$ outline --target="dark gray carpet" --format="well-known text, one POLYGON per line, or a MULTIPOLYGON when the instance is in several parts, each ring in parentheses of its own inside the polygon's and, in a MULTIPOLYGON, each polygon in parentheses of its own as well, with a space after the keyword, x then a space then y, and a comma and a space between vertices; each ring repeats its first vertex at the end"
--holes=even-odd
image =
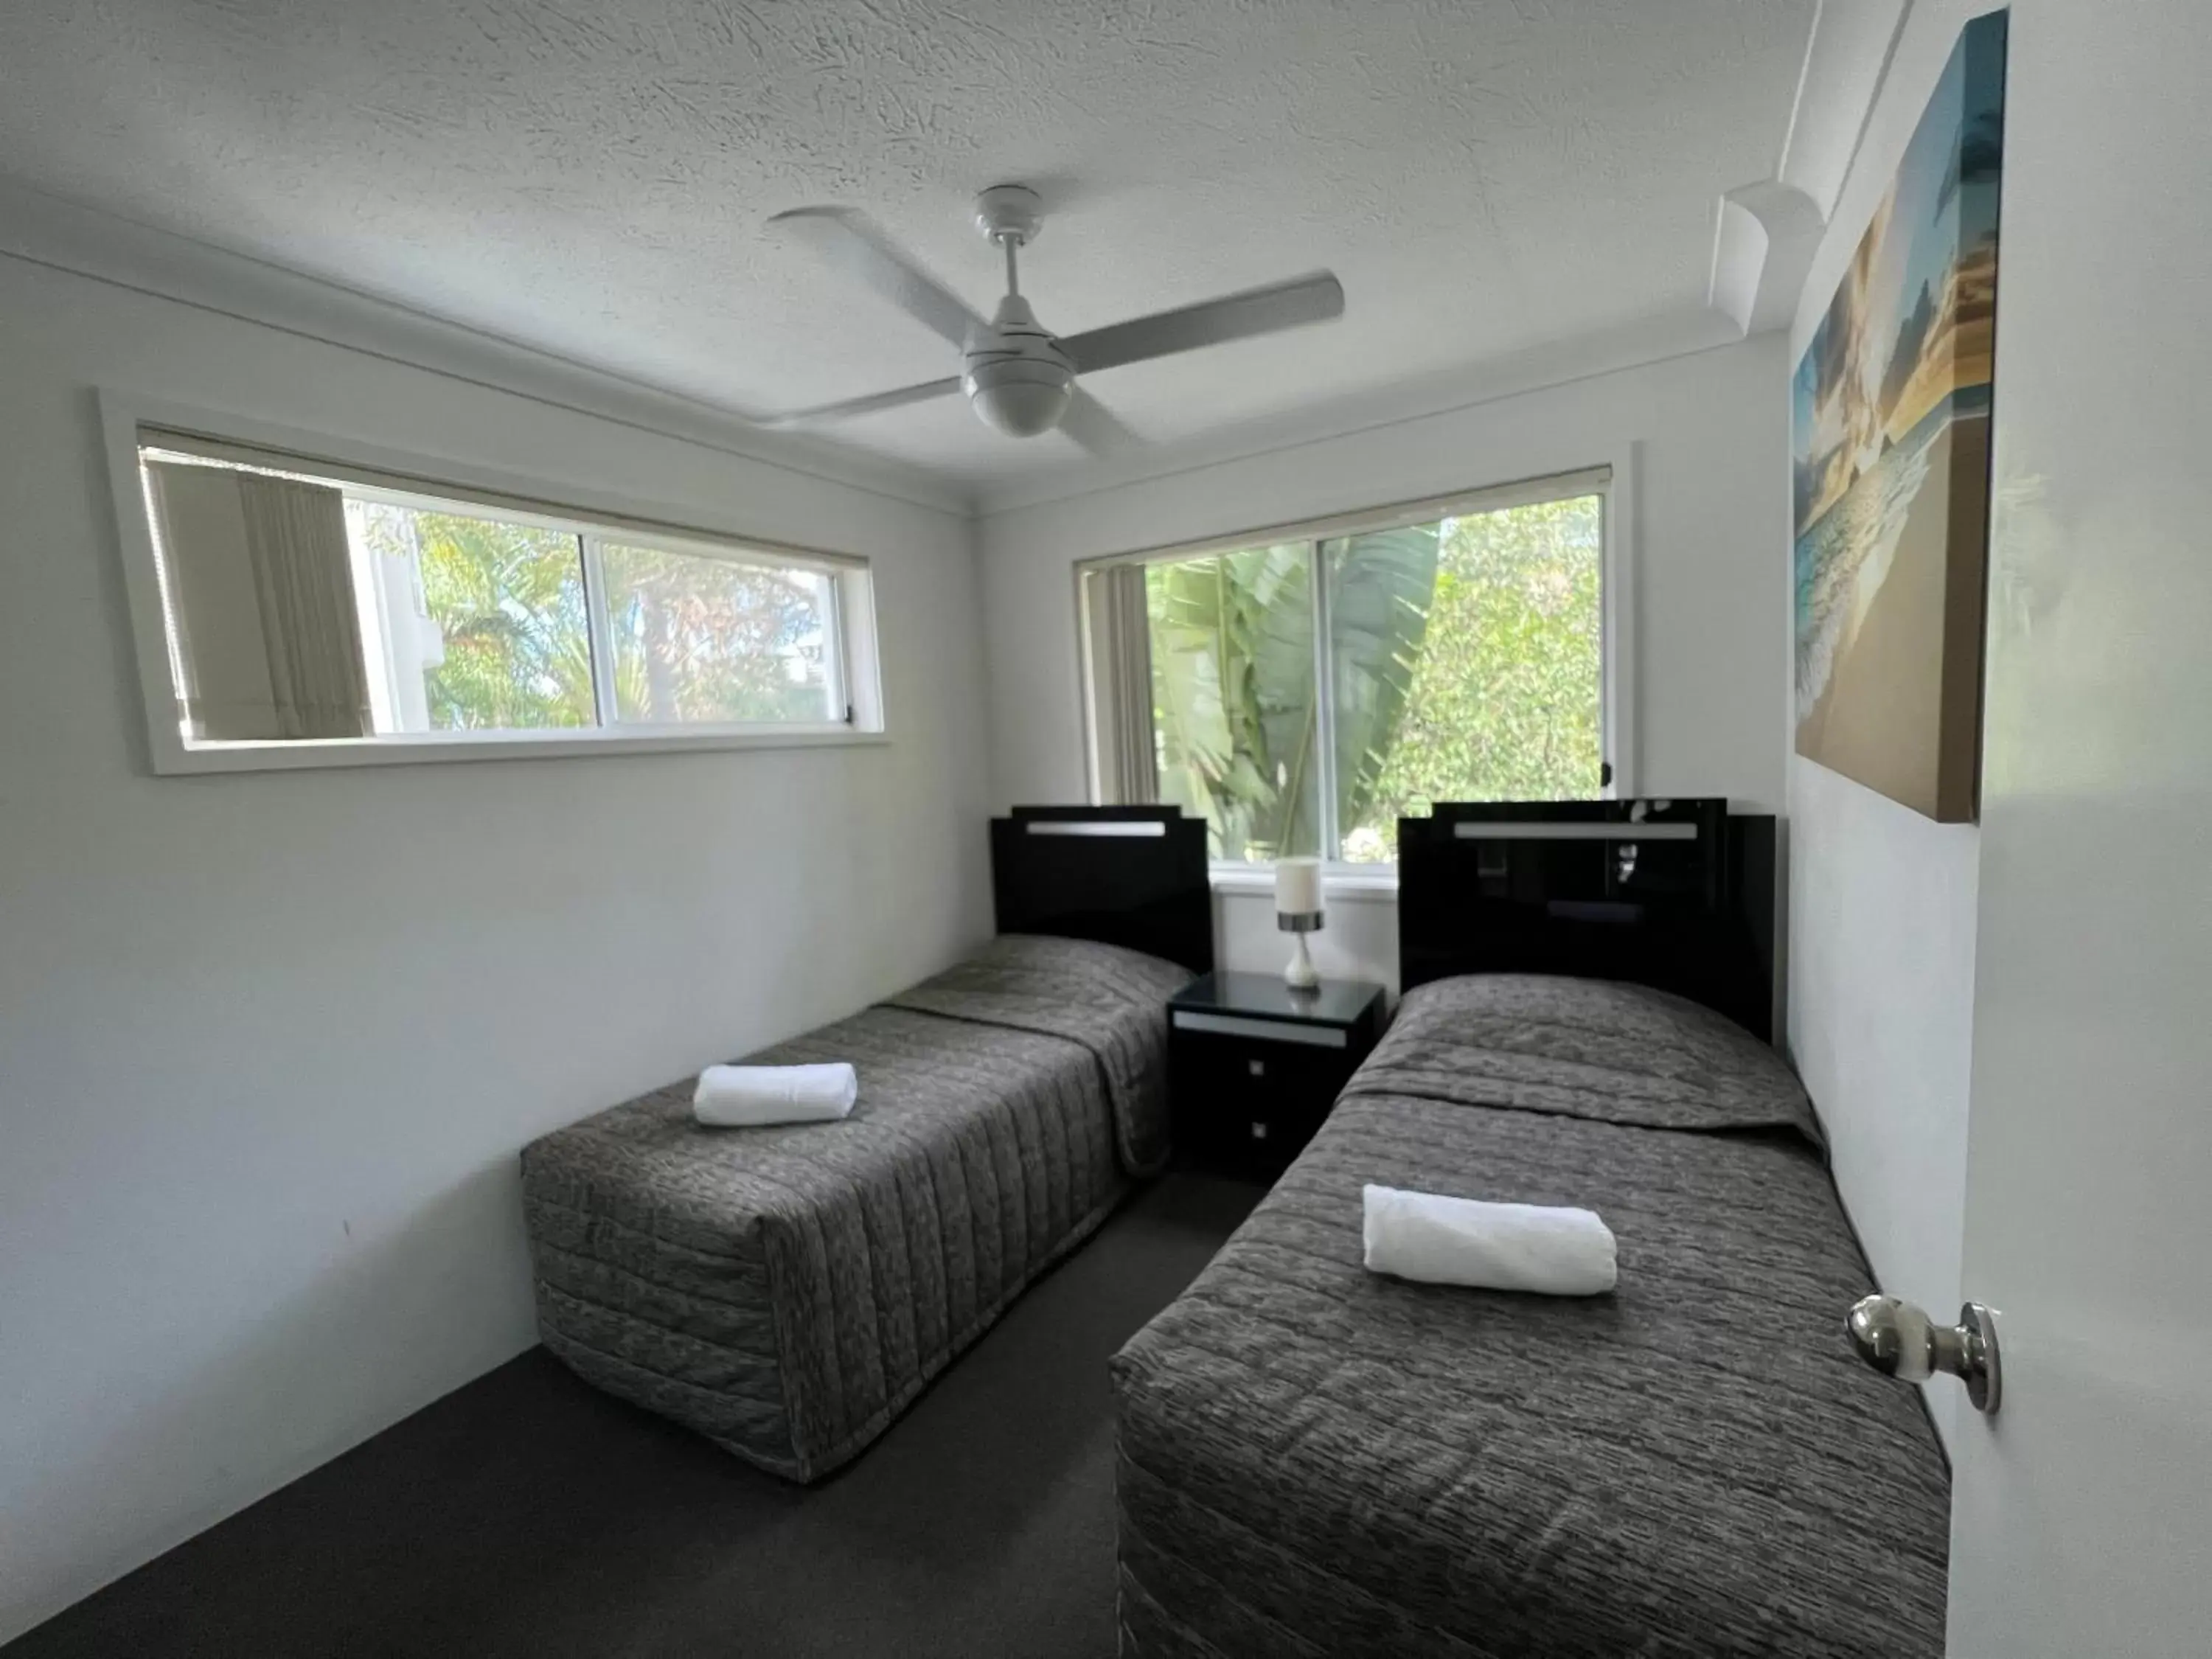
POLYGON ((1115 1652, 1111 1415, 1104 1361, 1195 1275, 1261 1195, 1255 1188, 1176 1173, 1136 1196, 1082 1250, 1035 1286, 855 1465, 817 1488, 797 1489, 751 1469, 686 1432, 596 1393, 535 1349, 143 1568, 8 1646, 8 1659, 93 1655, 599 1656, 999 1655, 1105 1659, 1115 1652))

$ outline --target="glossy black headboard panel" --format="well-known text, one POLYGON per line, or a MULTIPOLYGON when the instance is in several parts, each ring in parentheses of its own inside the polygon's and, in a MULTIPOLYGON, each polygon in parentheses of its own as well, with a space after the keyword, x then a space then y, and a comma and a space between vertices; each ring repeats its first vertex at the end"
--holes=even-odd
POLYGON ((1690 998, 1727 1014, 1764 1039, 1771 1037, 1774 951, 1774 820, 1770 814, 1731 814, 1723 799, 1438 804, 1430 818, 1399 820, 1399 902, 1401 989, 1456 974, 1512 972, 1555 974, 1642 983, 1690 998))
POLYGON ((1213 966, 1213 927, 1206 823, 1172 806, 1018 806, 991 824, 996 929, 1002 933, 1042 933, 1103 941, 1147 952, 1205 973, 1213 966))

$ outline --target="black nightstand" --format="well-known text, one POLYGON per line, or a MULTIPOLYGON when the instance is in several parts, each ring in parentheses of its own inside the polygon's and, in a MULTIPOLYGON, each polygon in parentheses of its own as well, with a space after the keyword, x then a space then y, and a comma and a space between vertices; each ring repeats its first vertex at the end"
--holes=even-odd
POLYGON ((1380 985, 1325 980, 1313 993, 1292 993, 1279 975, 1215 971, 1197 980, 1169 1001, 1171 1109, 1175 1140, 1184 1160, 1200 1167, 1271 1179, 1280 1174, 1317 1130, 1343 1086, 1380 1037, 1385 992, 1380 985))

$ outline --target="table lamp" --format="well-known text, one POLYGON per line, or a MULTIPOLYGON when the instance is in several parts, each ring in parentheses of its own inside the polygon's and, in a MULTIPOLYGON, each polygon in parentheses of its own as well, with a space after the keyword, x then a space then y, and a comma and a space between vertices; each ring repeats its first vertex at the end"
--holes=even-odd
POLYGON ((1310 955, 1305 935, 1323 927, 1321 860, 1313 857, 1279 858, 1275 863, 1275 902, 1279 931, 1291 933, 1296 938, 1295 953, 1283 972, 1286 985, 1297 992, 1316 989, 1321 979, 1310 955))

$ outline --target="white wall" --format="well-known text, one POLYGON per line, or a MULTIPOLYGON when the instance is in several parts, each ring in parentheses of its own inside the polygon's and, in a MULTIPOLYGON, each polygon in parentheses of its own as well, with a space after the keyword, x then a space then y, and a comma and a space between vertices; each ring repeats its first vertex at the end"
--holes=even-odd
MULTIPOLYGON (((1775 689, 1788 675, 1786 560, 1778 550, 1787 504, 1787 432, 1774 416, 1787 392, 1779 335, 984 518, 981 528, 994 799, 1001 804, 1081 800, 1085 785, 1073 566, 1079 560, 1626 459, 1638 623, 1635 651, 1636 789, 1643 793, 1726 794, 1748 808, 1782 810, 1787 735, 1775 689)), ((1314 942, 1323 970, 1395 982, 1395 921, 1388 906, 1333 904, 1328 929, 1314 942)), ((1226 965, 1271 970, 1282 960, 1265 896, 1229 894, 1217 900, 1226 965)))
MULTIPOLYGON (((1980 842, 1975 825, 1940 825, 1832 771, 1794 760, 1790 799, 1789 1038, 1791 1056, 1815 1102, 1829 1138, 1833 1174, 1883 1290, 1948 1315, 1959 1306, 1960 1232, 1974 976, 1974 916, 1980 842)), ((1930 1389, 1928 1399, 1948 1439, 1960 1392, 1930 1389)))
MULTIPOLYGON (((1957 1308, 1974 968, 1978 831, 1974 825, 1942 825, 1794 754, 1790 757, 1787 1043, 1828 1132, 1838 1184, 1883 1289, 1941 1313, 1957 1308)), ((1859 152, 1816 256, 1790 338, 1792 366, 1809 339, 1895 167, 1966 20, 1990 7, 1967 0, 1923 0, 1912 9, 1859 152)), ((1948 1442, 1957 1407, 1956 1390, 1932 1390, 1929 1402, 1948 1442)), ((1999 363, 1996 418, 2003 422, 2003 372, 1999 363)), ((1787 403, 1778 398, 1772 419, 1787 423, 1787 403)))
POLYGON ((988 930, 982 695, 972 529, 965 520, 2 257, 0 260, 0 1639, 529 1345, 534 1334, 514 1168, 525 1140, 717 1059, 841 1013, 933 969, 988 930), (532 477, 663 504, 672 518, 875 556, 890 744, 866 750, 675 755, 166 778, 149 776, 92 389, 100 383, 532 477))

